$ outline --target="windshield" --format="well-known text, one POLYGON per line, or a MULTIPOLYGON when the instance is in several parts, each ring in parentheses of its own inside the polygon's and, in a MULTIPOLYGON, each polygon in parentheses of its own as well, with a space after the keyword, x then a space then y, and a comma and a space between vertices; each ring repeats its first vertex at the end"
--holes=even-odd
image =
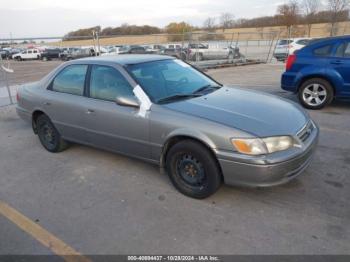
POLYGON ((213 91, 218 88, 219 84, 180 60, 165 60, 149 62, 127 66, 127 68, 132 75, 142 87, 147 94, 154 103, 167 100, 166 98, 173 97, 179 99, 189 97, 195 97, 192 95, 200 95, 195 92, 201 91, 205 94, 204 92, 213 91))

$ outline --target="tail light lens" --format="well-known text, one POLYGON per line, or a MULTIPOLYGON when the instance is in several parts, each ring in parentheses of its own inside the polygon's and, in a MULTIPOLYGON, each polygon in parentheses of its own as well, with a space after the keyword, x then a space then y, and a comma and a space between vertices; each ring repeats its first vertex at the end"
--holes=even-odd
POLYGON ((17 90, 16 95, 16 99, 18 103, 20 99, 19 93, 19 90, 17 90))
POLYGON ((296 60, 296 55, 294 54, 292 54, 288 56, 286 64, 286 71, 289 71, 292 67, 296 60))

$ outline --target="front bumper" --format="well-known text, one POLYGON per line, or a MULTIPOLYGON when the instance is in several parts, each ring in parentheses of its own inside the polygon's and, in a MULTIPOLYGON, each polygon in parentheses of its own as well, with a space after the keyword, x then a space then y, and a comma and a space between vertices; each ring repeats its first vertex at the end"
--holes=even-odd
POLYGON ((248 158, 244 156, 239 156, 239 154, 231 154, 231 158, 227 153, 218 152, 218 158, 224 178, 225 184, 250 187, 265 187, 274 186, 286 183, 293 179, 302 173, 309 165, 318 142, 319 129, 316 127, 308 139, 302 147, 297 149, 293 152, 288 152, 286 151, 261 157, 256 157, 248 158))

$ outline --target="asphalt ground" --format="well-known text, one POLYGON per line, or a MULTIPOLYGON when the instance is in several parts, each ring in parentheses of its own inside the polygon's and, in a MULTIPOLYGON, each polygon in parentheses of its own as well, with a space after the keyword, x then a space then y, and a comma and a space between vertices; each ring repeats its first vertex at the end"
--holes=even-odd
MULTIPOLYGON (((79 255, 114 254, 305 254, 350 254, 350 210, 349 206, 350 192, 350 102, 337 101, 322 111, 308 111, 321 129, 319 145, 310 167, 299 177, 286 185, 264 189, 249 189, 224 186, 213 196, 204 200, 196 200, 185 197, 175 190, 166 176, 160 173, 157 167, 137 160, 80 145, 72 145, 68 150, 58 154, 51 154, 44 150, 28 124, 19 119, 13 106, 0 106, 0 254, 51 254, 75 252, 79 255)), ((280 76, 283 71, 283 64, 268 64, 210 70, 209 74, 222 83, 270 93, 294 100, 296 96, 282 91, 279 86, 280 76)), ((56 62, 31 61, 16 65, 25 77, 20 78, 17 83, 35 81, 56 66, 56 62)), ((15 70, 14 80, 21 75, 15 70)))

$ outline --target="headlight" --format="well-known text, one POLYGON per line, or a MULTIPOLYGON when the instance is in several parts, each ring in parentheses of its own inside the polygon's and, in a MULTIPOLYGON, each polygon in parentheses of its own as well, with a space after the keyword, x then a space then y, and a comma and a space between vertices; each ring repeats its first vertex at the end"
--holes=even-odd
POLYGON ((258 138, 250 139, 232 139, 231 141, 234 146, 238 152, 245 154, 252 155, 259 155, 266 154, 286 150, 294 146, 294 141, 292 137, 288 136, 281 136, 279 137, 258 138))

